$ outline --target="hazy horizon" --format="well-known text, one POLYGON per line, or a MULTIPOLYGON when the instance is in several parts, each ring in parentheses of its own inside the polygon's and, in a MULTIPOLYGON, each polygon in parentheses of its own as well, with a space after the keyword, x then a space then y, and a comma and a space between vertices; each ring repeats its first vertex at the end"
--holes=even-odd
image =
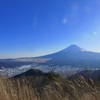
POLYGON ((87 51, 85 52, 89 51, 87 52, 93 52, 100 53, 100 52, 99 52, 88 50, 79 46, 80 45, 72 44, 70 45, 65 48, 61 49, 57 51, 52 52, 39 55, 35 56, 24 56, 14 57, 10 57, 0 58, 1 59, 14 59, 19 58, 23 58, 27 57, 25 58, 30 57, 28 58, 33 57, 38 57, 47 55, 59 52, 60 51, 64 50, 74 45, 80 47, 78 48, 85 50, 82 52, 87 51))
POLYGON ((19 0, 15 1, 11 0, 3 0, 5 1, 0 1, 0 14, 1 12, 0 21, 0 58, 11 58, 28 57, 32 57, 44 55, 53 53, 61 50, 73 44, 75 44, 87 50, 96 52, 100 52, 100 44, 99 46, 100 40, 100 0, 93 0, 89 1, 85 0, 60 0, 56 1, 52 0, 23 0, 19 0))

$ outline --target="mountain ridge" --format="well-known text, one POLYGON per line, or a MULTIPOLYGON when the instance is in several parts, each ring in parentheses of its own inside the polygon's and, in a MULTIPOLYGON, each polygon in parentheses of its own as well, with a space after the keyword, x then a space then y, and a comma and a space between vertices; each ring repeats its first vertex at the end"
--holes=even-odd
POLYGON ((51 65, 51 64, 55 66, 55 65, 64 66, 79 67, 93 67, 100 68, 100 53, 89 51, 86 50, 74 44, 72 45, 71 45, 68 47, 64 49, 54 53, 42 56, 36 57, 23 58, 11 59, 0 60, 0 61, 8 64, 11 65, 15 66, 15 67, 23 65, 27 65, 35 63, 40 64, 42 64, 51 65))
POLYGON ((39 57, 42 58, 53 58, 51 60, 47 61, 48 64, 61 65, 71 65, 72 67, 76 66, 89 67, 96 65, 96 67, 99 67, 100 63, 100 53, 89 51, 88 51, 84 49, 79 47, 80 46, 74 45, 72 45, 58 52, 51 54, 39 57), (95 63, 97 64, 94 64, 95 63))

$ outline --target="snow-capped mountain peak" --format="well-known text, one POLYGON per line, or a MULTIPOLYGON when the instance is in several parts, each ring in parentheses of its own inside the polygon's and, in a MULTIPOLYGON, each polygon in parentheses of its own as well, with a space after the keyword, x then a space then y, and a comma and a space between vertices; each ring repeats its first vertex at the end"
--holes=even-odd
POLYGON ((69 51, 71 52, 74 51, 72 52, 76 52, 87 51, 85 49, 81 48, 78 46, 74 44, 70 46, 63 50, 65 52, 69 51))

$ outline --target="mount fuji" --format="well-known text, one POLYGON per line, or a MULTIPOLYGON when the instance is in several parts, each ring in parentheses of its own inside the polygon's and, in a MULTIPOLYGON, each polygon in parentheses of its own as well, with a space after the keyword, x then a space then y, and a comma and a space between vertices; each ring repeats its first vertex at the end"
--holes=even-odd
POLYGON ((72 45, 58 52, 51 54, 40 57, 41 58, 50 58, 52 59, 46 62, 47 64, 60 65, 69 65, 73 67, 79 67, 77 66, 82 67, 80 66, 85 67, 96 67, 100 68, 100 53, 89 51, 86 50, 76 45, 72 45))
POLYGON ((3 67, 1 66, 6 67, 6 66, 8 67, 13 67, 25 65, 30 65, 34 63, 41 65, 51 65, 56 66, 56 65, 60 66, 64 66, 79 67, 87 67, 85 68, 89 67, 87 68, 91 67, 100 68, 100 53, 89 51, 86 50, 74 44, 75 45, 72 45, 58 52, 50 54, 44 56, 36 57, 28 57, 24 58, 8 59, 1 59, 0 62, 0 67, 3 67), (3 66, 4 64, 5 66, 3 66))

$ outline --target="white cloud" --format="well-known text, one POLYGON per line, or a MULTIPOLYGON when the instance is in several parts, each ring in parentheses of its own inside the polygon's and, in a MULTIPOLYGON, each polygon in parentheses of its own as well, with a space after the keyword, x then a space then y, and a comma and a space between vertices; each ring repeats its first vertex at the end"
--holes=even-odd
POLYGON ((62 22, 63 24, 67 24, 68 21, 67 18, 63 18, 62 22))

